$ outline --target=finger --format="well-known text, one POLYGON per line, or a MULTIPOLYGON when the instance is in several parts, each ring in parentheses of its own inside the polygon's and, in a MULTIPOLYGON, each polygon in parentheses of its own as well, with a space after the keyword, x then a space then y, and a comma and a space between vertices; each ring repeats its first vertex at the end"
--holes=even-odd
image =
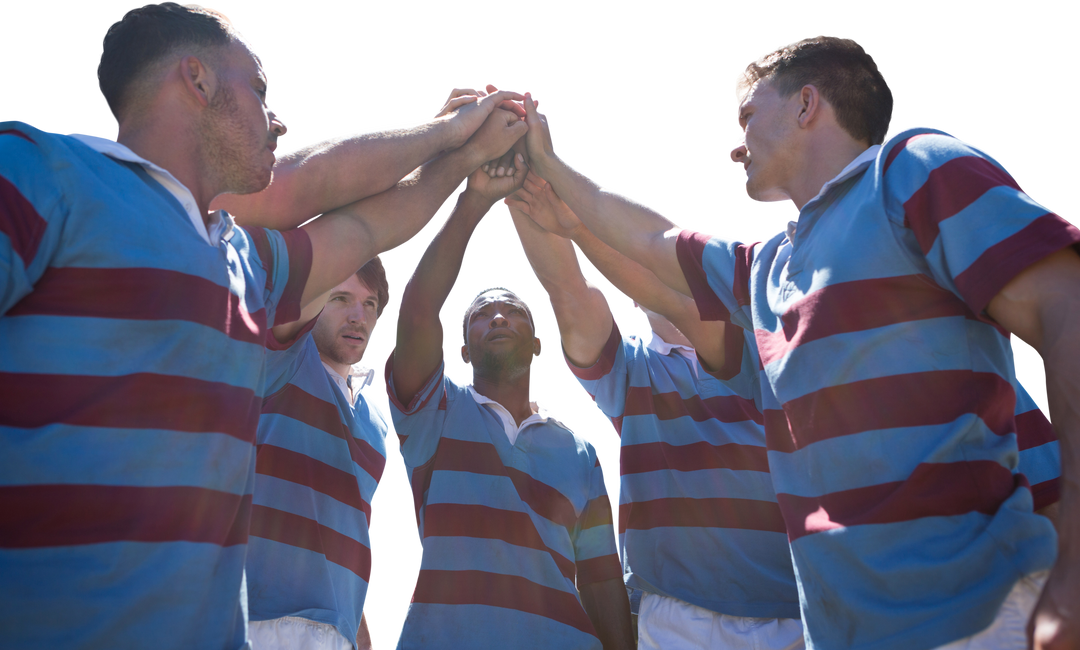
POLYGON ((497 171, 497 175, 501 177, 504 176, 513 176, 514 172, 513 162, 514 158, 514 153, 511 149, 501 156, 498 163, 497 171))
POLYGON ((486 84, 486 89, 488 93, 493 93, 498 92, 498 88, 492 84, 486 84))
POLYGON ((519 101, 523 100, 524 96, 515 92, 502 90, 487 94, 488 98, 496 107, 505 101, 519 101))
POLYGON ((476 94, 464 95, 450 100, 447 104, 447 112, 450 112, 465 104, 476 102, 479 98, 476 94))
POLYGON ((524 187, 532 194, 540 194, 543 190, 543 186, 539 184, 534 180, 538 177, 531 173, 526 176, 524 183, 524 187))
POLYGON ((464 89, 454 88, 451 92, 448 98, 448 102, 460 96, 465 95, 477 95, 477 91, 470 89, 464 89))
POLYGON ((525 93, 524 100, 524 107, 526 112, 525 121, 529 126, 538 125, 540 120, 539 115, 536 109, 537 102, 534 102, 531 97, 531 93, 525 93))
POLYGON ((512 112, 520 119, 525 117, 525 110, 522 104, 514 101, 504 101, 499 106, 499 108, 512 112))

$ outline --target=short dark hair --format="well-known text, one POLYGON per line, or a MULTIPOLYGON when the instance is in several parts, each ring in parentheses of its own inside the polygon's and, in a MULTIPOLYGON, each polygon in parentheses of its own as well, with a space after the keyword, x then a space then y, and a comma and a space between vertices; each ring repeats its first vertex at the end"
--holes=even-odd
POLYGON ((825 100, 834 108, 839 125, 857 140, 878 144, 883 143, 890 122, 893 103, 891 92, 873 59, 853 40, 819 36, 788 45, 750 64, 746 69, 739 83, 741 88, 749 88, 762 79, 769 80, 782 97, 788 97, 809 83, 816 86, 825 100))
POLYGON ((526 303, 514 292, 504 287, 499 286, 486 289, 478 293, 470 302, 463 317, 463 338, 466 345, 468 344, 468 327, 470 315, 474 311, 473 306, 478 298, 486 293, 493 291, 502 291, 515 297, 521 303, 524 308, 529 320, 530 326, 533 330, 533 334, 535 337, 535 323, 530 309, 526 303))
POLYGON ((218 12, 195 5, 182 6, 171 1, 160 4, 149 5, 129 11, 121 20, 110 27, 103 41, 103 51, 98 70, 99 86, 113 114, 119 119, 127 106, 132 85, 141 75, 171 52, 182 46, 201 48, 225 47, 236 37, 228 18, 218 12))
POLYGON ((380 259, 377 255, 369 261, 356 272, 356 276, 365 286, 375 291, 378 300, 377 311, 377 316, 381 316, 386 305, 389 299, 388 284, 384 268, 380 259))

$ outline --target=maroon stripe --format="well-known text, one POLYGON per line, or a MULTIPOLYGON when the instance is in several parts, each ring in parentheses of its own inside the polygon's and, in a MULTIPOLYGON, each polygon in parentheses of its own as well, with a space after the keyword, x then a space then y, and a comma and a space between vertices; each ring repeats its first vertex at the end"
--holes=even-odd
POLYGON ((779 506, 774 502, 737 498, 663 498, 620 505, 620 533, 627 529, 646 530, 661 527, 725 528, 777 532, 785 532, 784 522, 779 506))
POLYGON ((331 403, 314 396, 293 384, 288 383, 280 390, 264 400, 262 407, 262 413, 283 415, 344 440, 348 440, 351 436, 347 427, 341 420, 341 415, 336 403, 331 403))
POLYGON ((703 256, 706 245, 711 238, 704 234, 684 230, 679 234, 676 244, 677 258, 698 309, 701 320, 709 321, 722 320, 730 320, 730 313, 709 285, 703 263, 703 256))
POLYGON ((763 411, 764 425, 768 450, 790 453, 798 449, 790 428, 786 413, 779 409, 767 409, 763 411))
POLYGON ((586 530, 601 526, 609 526, 613 525, 613 517, 609 499, 605 493, 592 499, 587 503, 580 516, 581 530, 586 530))
POLYGON ((738 244, 735 249, 735 264, 732 291, 737 304, 741 306, 747 306, 751 304, 751 298, 749 288, 751 269, 753 258, 753 248, 758 243, 753 243, 748 245, 738 244))
POLYGON ((410 488, 413 494, 414 508, 418 526, 420 525, 420 512, 423 505, 424 496, 429 488, 434 469, 434 457, 429 462, 410 471, 410 488))
POLYGON ((570 528, 576 524, 577 516, 573 503, 556 489, 541 482, 522 471, 504 465, 493 444, 460 440, 444 437, 440 441, 434 465, 434 470, 445 471, 457 471, 498 476, 507 476, 512 482, 521 500, 532 508, 537 514, 565 527, 570 528))
POLYGON ((185 377, 143 373, 114 377, 100 376, 0 373, 0 423, 18 428, 35 428, 57 423, 81 426, 134 429, 152 429, 204 433, 223 433, 253 444, 258 418, 257 400, 251 389, 185 377))
POLYGON ((7 129, 5 130, 0 130, 0 135, 13 135, 21 138, 27 141, 36 145, 36 142, 29 136, 21 131, 14 129, 7 129))
POLYGON ((552 558, 562 575, 572 583, 575 578, 575 563, 547 546, 542 539, 528 513, 505 510, 481 505, 465 504, 436 503, 426 505, 424 520, 424 537, 458 537, 499 540, 512 545, 547 552, 552 558))
POLYGON ((117 542, 195 542, 229 546, 246 543, 252 496, 187 486, 147 487, 95 485, 44 485, 0 486, 0 548, 23 548, 63 546, 117 542))
POLYGON ((1039 409, 1036 408, 1030 411, 1016 415, 1015 420, 1018 448, 1021 451, 1052 442, 1058 439, 1051 423, 1039 409))
POLYGON ((791 306, 781 317, 782 331, 773 333, 758 329, 755 333, 762 362, 768 364, 781 359, 800 345, 840 334, 866 330, 901 323, 956 316, 974 317, 963 302, 951 292, 942 288, 926 275, 913 275, 850 281, 827 286, 808 295, 791 306))
POLYGON ((596 362, 590 368, 581 368, 577 366, 564 354, 564 359, 572 372, 576 377, 586 380, 599 380, 611 372, 622 338, 617 324, 613 320, 613 325, 609 337, 605 343, 596 362))
POLYGON ((698 394, 684 399, 678 392, 653 394, 651 387, 639 387, 633 386, 628 389, 624 412, 624 416, 645 415, 654 415, 661 421, 675 419, 688 416, 698 423, 713 420, 726 423, 751 421, 761 418, 752 401, 735 395, 723 396, 715 396, 703 399, 698 394))
POLYGON ((235 340, 263 345, 266 327, 265 309, 249 314, 242 300, 228 289, 204 278, 170 270, 153 268, 117 268, 49 267, 37 282, 33 291, 11 308, 7 315, 49 315, 141 320, 178 320, 196 323, 221 332, 235 340))
POLYGON ((1066 247, 1080 245, 1080 230, 1054 214, 1048 213, 1034 220, 1018 232, 987 249, 970 266, 955 277, 957 287, 974 313, 981 313, 1002 288, 1029 266, 1066 247))
POLYGON ((288 280, 276 309, 274 323, 275 325, 297 321, 300 316, 302 307, 301 302, 304 289, 307 283, 311 268, 313 256, 311 243, 306 231, 299 229, 295 229, 280 232, 288 251, 289 273, 288 280))
POLYGON ((580 560, 576 563, 577 569, 577 585, 591 584, 613 579, 622 578, 623 572, 620 560, 615 553, 584 560, 580 560))
POLYGON ((1037 511, 1054 504, 1060 500, 1060 477, 1057 477, 1031 486, 1034 505, 1034 510, 1037 511))
MULTIPOLYGON (((697 355, 698 362, 708 373, 722 380, 730 380, 739 374, 741 370, 745 340, 744 334, 745 330, 729 322, 724 324, 723 334, 724 356, 724 363, 717 370, 708 370, 700 355, 697 355)), ((760 422, 758 414, 755 420, 760 422)))
POLYGON ((8 236, 13 250, 21 259, 24 268, 29 266, 35 257, 48 225, 45 219, 41 217, 33 206, 12 183, 0 175, 0 232, 8 236))
POLYGON ((995 373, 978 373, 967 370, 940 370, 889 376, 853 382, 822 389, 784 404, 784 410, 792 427, 797 448, 801 448, 818 441, 871 430, 936 425, 950 423, 967 414, 976 414, 989 429, 998 435, 1012 433, 1014 429, 1015 394, 1009 383, 995 373))
POLYGON ((384 471, 386 459, 384 455, 380 453, 369 443, 365 440, 350 436, 349 445, 350 454, 354 462, 362 468, 377 482, 379 482, 384 471))
POLYGON ((371 562, 370 549, 358 541, 308 518, 257 504, 252 506, 251 527, 250 536, 263 538, 322 554, 328 560, 351 571, 365 581, 369 581, 371 562))
POLYGON ((455 605, 474 604, 511 609, 551 619, 595 636, 594 628, 577 598, 574 594, 535 583, 523 577, 480 571, 452 571, 421 569, 412 602, 455 605))
POLYGON ((269 476, 304 486, 328 496, 346 505, 361 511, 365 514, 370 526, 371 507, 362 497, 356 477, 352 474, 295 451, 267 444, 258 445, 256 471, 260 475, 269 476))
POLYGON ((684 445, 674 445, 664 442, 656 442, 622 446, 620 463, 622 475, 665 470, 670 470, 683 472, 720 469, 765 472, 769 471, 766 447, 732 443, 716 445, 701 441, 684 445))
POLYGON ((917 140, 932 134, 918 134, 909 137, 897 143, 890 151, 886 158, 883 169, 883 174, 886 173, 895 159, 901 152, 905 150, 908 145, 917 140))
POLYGON ((1013 475, 1008 469, 993 461, 963 461, 952 463, 919 464, 906 480, 835 492, 818 497, 800 497, 788 494, 777 494, 791 541, 810 534, 849 526, 903 522, 928 517, 955 516, 975 512, 991 515, 1025 480, 1022 475, 1013 475))
POLYGON ((267 292, 271 291, 273 286, 274 270, 274 258, 266 228, 257 227, 249 229, 244 229, 250 236, 256 253, 259 258, 266 273, 266 278, 264 287, 267 292))
POLYGON ((1007 187, 1021 191, 1011 176, 986 159, 974 156, 963 156, 947 161, 930 172, 926 181, 904 204, 905 224, 915 235, 924 254, 928 254, 938 236, 940 223, 958 213, 977 200, 987 192, 998 187, 1007 187))

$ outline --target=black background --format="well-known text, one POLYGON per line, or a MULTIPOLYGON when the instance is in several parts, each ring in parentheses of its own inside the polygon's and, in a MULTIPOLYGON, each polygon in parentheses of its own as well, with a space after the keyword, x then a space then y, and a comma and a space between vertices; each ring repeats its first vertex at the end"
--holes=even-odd
MULTIPOLYGON (((742 197, 742 174, 724 159, 735 132, 730 92, 731 77, 753 54, 780 41, 823 29, 852 34, 875 53, 900 99, 895 124, 933 123, 994 151, 1036 197, 1075 217, 1068 188, 1076 186, 1067 158, 1076 142, 1075 72, 1070 39, 1062 16, 980 16, 977 23, 905 16, 900 29, 850 17, 793 21, 769 6, 743 5, 724 22, 699 16, 611 15, 590 23, 531 5, 521 14, 511 6, 454 5, 439 13, 404 5, 378 17, 364 4, 331 11, 322 3, 283 5, 225 5, 264 54, 272 80, 272 101, 294 129, 281 145, 285 150, 323 136, 364 126, 428 117, 452 83, 494 82, 537 90, 552 118, 556 142, 567 158, 607 184, 656 205, 683 224, 753 239, 763 238, 794 214, 790 206, 753 206, 742 197)), ((6 69, 0 83, 0 114, 61 131, 78 130, 112 135, 114 129, 94 87, 93 70, 98 35, 126 4, 93 3, 62 9, 54 3, 25 3, 3 11, 6 37, 0 45, 6 69)), ((534 392, 598 445, 615 489, 616 439, 570 379, 559 360, 554 327, 542 294, 532 281, 500 206, 477 235, 458 291, 447 307, 451 375, 469 377, 456 359, 458 315, 475 288, 501 282, 521 290, 536 309, 547 352, 536 367, 534 392)), ((377 501, 377 568, 368 607, 378 648, 391 648, 419 559, 401 465, 394 452, 377 501)), ((388 257, 396 295, 435 225, 426 234, 388 257)), ((1042 381, 1037 357, 1018 345, 1021 375, 1042 402, 1042 381)), ((393 339, 389 318, 378 329, 366 362, 380 365, 393 339)), ((624 330, 645 330, 645 321, 614 293, 610 295, 624 330)), ((382 401, 381 384, 372 392, 382 401)))

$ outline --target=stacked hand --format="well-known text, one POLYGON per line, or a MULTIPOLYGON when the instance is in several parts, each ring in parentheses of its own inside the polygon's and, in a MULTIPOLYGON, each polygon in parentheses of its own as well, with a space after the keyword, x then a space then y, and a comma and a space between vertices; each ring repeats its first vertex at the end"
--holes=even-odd
MULTIPOLYGON (((481 126, 488 117, 497 109, 508 111, 520 118, 524 118, 524 108, 517 102, 523 99, 522 95, 509 91, 493 91, 487 93, 470 89, 454 89, 443 107, 436 115, 436 120, 448 122, 454 129, 451 148, 456 148, 466 142, 481 126)), ((493 85, 488 87, 494 89, 493 85)))
POLYGON ((509 208, 525 214, 540 228, 553 234, 566 238, 571 238, 575 230, 582 226, 576 214, 557 195, 551 185, 532 171, 529 171, 522 187, 505 201, 509 208))

